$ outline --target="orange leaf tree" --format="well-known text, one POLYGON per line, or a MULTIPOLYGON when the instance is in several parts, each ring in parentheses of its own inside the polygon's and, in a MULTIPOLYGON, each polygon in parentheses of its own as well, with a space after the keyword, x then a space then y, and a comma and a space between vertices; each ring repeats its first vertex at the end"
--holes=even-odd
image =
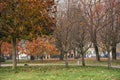
POLYGON ((15 69, 17 64, 16 61, 16 39, 31 39, 37 35, 40 35, 46 32, 43 31, 46 31, 47 25, 50 21, 51 23, 50 17, 49 17, 47 12, 47 8, 51 6, 49 5, 53 5, 53 3, 48 1, 51 1, 49 0, 45 0, 47 1, 41 0, 4 0, 0 1, 0 6, 3 6, 1 7, 0 8, 0 33, 4 34, 11 37, 11 41, 13 48, 13 69, 15 69))
POLYGON ((44 55, 44 51, 46 54, 47 55, 55 54, 59 54, 59 53, 57 49, 53 43, 52 45, 53 41, 52 40, 54 39, 50 39, 47 37, 48 38, 43 37, 39 37, 35 39, 34 39, 31 41, 26 41, 26 43, 24 47, 20 47, 22 48, 21 51, 26 54, 29 55, 37 56, 40 57, 40 56, 43 57, 44 55))

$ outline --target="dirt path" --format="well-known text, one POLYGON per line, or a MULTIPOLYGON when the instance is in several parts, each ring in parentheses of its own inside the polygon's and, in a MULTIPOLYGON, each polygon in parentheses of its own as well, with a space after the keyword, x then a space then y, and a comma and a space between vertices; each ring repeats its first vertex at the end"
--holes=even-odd
MULTIPOLYGON (((27 64, 17 64, 17 66, 26 66, 24 65, 29 66, 53 66, 58 65, 59 66, 60 65, 61 66, 66 64, 52 64, 54 63, 50 64, 52 63, 42 64, 36 64, 28 63, 30 64, 25 65, 27 64)), ((0 66, 5 67, 12 66, 12 64, 3 64, 0 66)), ((103 66, 107 67, 107 65, 94 65, 88 64, 85 66, 103 66)), ((112 68, 120 68, 120 66, 112 66, 112 68)), ((77 64, 70 64, 68 65, 74 66, 78 66, 77 64)), ((82 65, 79 65, 79 67, 80 66, 82 65)))

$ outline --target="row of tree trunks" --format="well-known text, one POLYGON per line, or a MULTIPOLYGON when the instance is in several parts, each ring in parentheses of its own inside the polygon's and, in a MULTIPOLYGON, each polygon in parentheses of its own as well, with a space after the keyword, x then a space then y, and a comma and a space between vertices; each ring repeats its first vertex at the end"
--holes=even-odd
MULTIPOLYGON (((116 60, 117 59, 116 50, 116 45, 112 47, 112 60, 116 60)), ((94 45, 94 47, 96 54, 96 60, 99 61, 100 61, 100 57, 98 47, 97 45, 94 45)))
MULTIPOLYGON (((116 46, 115 47, 112 47, 112 60, 117 60, 117 55, 116 55, 116 46)), ((99 55, 98 47, 97 46, 95 46, 96 58, 97 61, 100 61, 100 56, 99 55)), ((64 60, 64 53, 63 52, 60 53, 60 60, 64 60)), ((75 56, 74 56, 74 59, 75 59, 75 56)), ((75 54, 74 54, 75 55, 75 54)))
MULTIPOLYGON (((116 47, 113 47, 112 50, 112 60, 117 60, 116 49, 116 47)), ((100 58, 98 48, 99 47, 95 46, 96 58, 97 61, 100 61, 100 58)), ((64 53, 62 51, 60 55, 60 60, 64 60, 64 53)), ((74 53, 74 55, 75 55, 75 54, 74 53)), ((74 57, 75 59, 75 56, 74 57)))
MULTIPOLYGON (((65 65, 68 69, 68 61, 69 63, 67 53, 63 53, 65 54, 65 65)), ((86 66, 85 65, 84 53, 81 54, 82 58, 82 66, 86 66)), ((79 55, 78 61, 78 65, 80 65, 80 57, 79 55)), ((64 55, 62 55, 62 61, 64 59, 64 55)), ((61 59, 61 58, 60 57, 60 59, 61 59)))

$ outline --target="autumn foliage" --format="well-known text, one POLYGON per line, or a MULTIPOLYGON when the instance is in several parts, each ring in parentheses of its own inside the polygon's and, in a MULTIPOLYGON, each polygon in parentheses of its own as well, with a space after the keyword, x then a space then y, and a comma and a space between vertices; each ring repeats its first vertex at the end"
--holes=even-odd
POLYGON ((36 36, 40 36, 44 34, 50 34, 48 33, 53 31, 50 31, 49 24, 52 24, 53 22, 53 21, 49 15, 51 10, 50 10, 53 4, 54 4, 54 0, 0 0, 0 38, 5 37, 3 36, 10 37, 11 40, 10 40, 12 44, 13 52, 12 51, 13 55, 12 57, 13 61, 13 69, 15 69, 17 65, 16 57, 17 53, 17 48, 16 50, 17 46, 17 39, 22 40, 22 39, 33 40, 31 39, 38 37, 36 36), (49 12, 48 10, 49 8, 49 12))
POLYGON ((7 56, 12 55, 12 45, 10 43, 4 42, 3 42, 1 46, 1 49, 2 55, 9 55, 7 56))
POLYGON ((57 49, 53 43, 50 42, 54 42, 50 40, 47 38, 43 38, 39 37, 35 39, 34 39, 31 41, 26 41, 25 45, 18 48, 20 52, 21 50, 21 52, 29 55, 40 56, 45 53, 48 54, 59 54, 58 50, 57 49))

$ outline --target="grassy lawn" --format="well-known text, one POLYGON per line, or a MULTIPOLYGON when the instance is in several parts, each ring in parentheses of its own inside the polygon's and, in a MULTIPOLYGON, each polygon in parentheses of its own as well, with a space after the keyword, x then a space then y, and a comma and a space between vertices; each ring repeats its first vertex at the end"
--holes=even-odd
POLYGON ((108 70, 107 67, 88 67, 72 66, 68 67, 70 68, 66 68, 63 66, 37 66, 31 67, 27 66, 25 67, 18 67, 16 71, 11 70, 11 67, 1 67, 0 70, 0 80, 120 80, 120 69, 112 69, 108 70))

